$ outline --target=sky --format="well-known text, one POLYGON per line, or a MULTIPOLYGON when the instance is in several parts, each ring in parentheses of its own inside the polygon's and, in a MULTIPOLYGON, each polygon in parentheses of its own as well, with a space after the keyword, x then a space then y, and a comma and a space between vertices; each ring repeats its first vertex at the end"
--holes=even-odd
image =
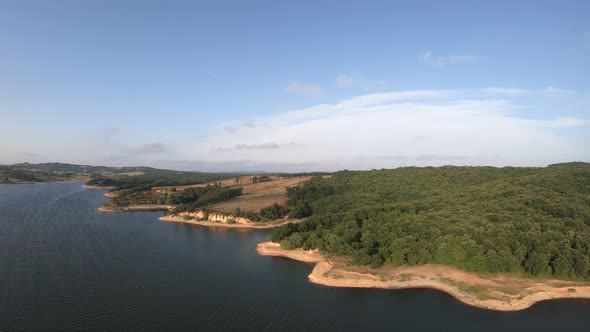
POLYGON ((590 1, 123 1, 1 0, 0 5, 0 163, 37 162, 61 162, 114 166, 140 165, 194 171, 320 171, 447 165, 538 166, 567 161, 590 161, 590 1))

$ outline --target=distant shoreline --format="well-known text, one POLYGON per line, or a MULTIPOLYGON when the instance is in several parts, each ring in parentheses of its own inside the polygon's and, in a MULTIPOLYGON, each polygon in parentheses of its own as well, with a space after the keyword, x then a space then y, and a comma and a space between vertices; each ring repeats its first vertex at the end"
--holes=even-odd
POLYGON ((115 187, 113 186, 105 186, 91 185, 85 184, 81 187, 89 189, 104 189, 108 190, 115 189, 115 187))
POLYGON ((172 207, 168 205, 160 205, 146 204, 144 205, 133 205, 122 207, 113 208, 106 206, 102 206, 97 209, 98 211, 108 213, 126 212, 149 211, 167 211, 172 207))
POLYGON ((202 221, 198 221, 194 219, 190 219, 186 220, 184 218, 176 216, 164 216, 159 218, 159 220, 170 222, 184 223, 208 227, 232 228, 237 229, 268 229, 281 226, 290 223, 297 223, 303 221, 300 219, 286 219, 275 221, 260 222, 242 223, 233 223, 233 224, 222 222, 202 221))
POLYGON ((528 279, 502 275, 486 277, 473 273, 465 272, 451 267, 439 265, 428 265, 374 268, 348 266, 337 259, 333 261, 325 258, 317 251, 306 251, 301 249, 289 250, 282 249, 278 243, 266 242, 257 244, 257 252, 261 255, 283 257, 303 262, 316 264, 308 278, 310 282, 331 287, 372 288, 393 289, 426 288, 434 289, 447 293, 463 303, 483 309, 499 311, 517 311, 529 308, 535 303, 547 300, 564 299, 590 299, 590 284, 586 282, 555 280, 528 279))
MULTIPOLYGON (((86 181, 89 179, 87 178, 82 178, 78 179, 68 179, 44 181, 29 181, 9 182, 0 182, 0 185, 13 185, 30 184, 51 183, 70 183, 86 181)), ((101 188, 95 188, 98 189, 103 189, 101 188)), ((83 187, 85 186, 84 184, 83 187)))

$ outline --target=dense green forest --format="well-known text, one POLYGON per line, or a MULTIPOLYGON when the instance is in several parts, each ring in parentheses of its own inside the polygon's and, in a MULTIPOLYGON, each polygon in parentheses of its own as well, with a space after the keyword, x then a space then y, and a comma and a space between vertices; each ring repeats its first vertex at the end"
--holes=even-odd
POLYGON ((91 185, 116 187, 116 190, 143 191, 148 190, 156 186, 180 186, 196 184, 220 180, 237 176, 234 174, 212 173, 190 172, 186 172, 169 170, 165 170, 143 167, 138 171, 144 174, 130 176, 123 174, 102 174, 94 176, 86 183, 91 185))
POLYGON ((283 205, 276 203, 271 205, 260 209, 258 212, 242 211, 240 209, 236 209, 233 213, 234 216, 239 217, 243 217, 248 219, 254 222, 264 222, 278 219, 282 219, 288 216, 291 210, 288 206, 283 205))
POLYGON ((565 163, 542 168, 490 167, 409 167, 390 170, 356 171, 339 171, 329 179, 316 178, 289 190, 289 204, 292 218, 308 217, 303 223, 286 225, 273 230, 272 239, 287 249, 301 247, 305 249, 318 248, 322 253, 350 257, 353 264, 379 266, 384 264, 396 266, 432 263, 448 265, 475 272, 492 273, 503 272, 571 279, 590 279, 590 163, 565 163))

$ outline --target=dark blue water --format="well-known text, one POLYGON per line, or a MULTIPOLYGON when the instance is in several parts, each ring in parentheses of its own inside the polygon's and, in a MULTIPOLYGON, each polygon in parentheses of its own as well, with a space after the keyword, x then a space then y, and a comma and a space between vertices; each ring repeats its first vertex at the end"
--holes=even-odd
POLYGON ((100 214, 95 209, 106 200, 101 190, 81 189, 81 183, 48 183, 29 185, 0 185, 0 330, 237 330, 392 330, 402 331, 425 330, 474 331, 590 331, 590 302, 581 300, 552 301, 538 304, 528 310, 512 313, 491 312, 463 305, 447 295, 433 290, 417 290, 395 291, 327 288, 306 282, 312 266, 284 259, 258 256, 255 250, 256 243, 269 240, 269 231, 241 231, 203 228, 198 226, 159 222, 157 213, 100 214))

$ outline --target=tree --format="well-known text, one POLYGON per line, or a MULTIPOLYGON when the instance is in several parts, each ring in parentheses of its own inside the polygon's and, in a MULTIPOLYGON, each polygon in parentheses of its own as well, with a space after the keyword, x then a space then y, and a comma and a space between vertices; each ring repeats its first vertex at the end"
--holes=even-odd
POLYGON ((537 252, 533 252, 525 261, 525 270, 533 275, 539 275, 546 272, 548 268, 549 259, 547 255, 537 252))

